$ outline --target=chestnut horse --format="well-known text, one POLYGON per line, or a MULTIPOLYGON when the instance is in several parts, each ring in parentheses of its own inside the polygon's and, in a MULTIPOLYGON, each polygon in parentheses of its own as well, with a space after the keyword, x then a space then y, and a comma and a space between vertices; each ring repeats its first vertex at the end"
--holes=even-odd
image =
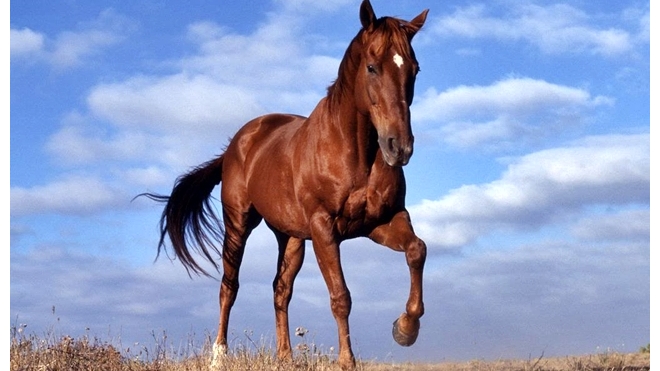
POLYGON ((339 67, 338 77, 308 118, 286 114, 269 114, 250 121, 237 132, 222 155, 178 178, 170 196, 143 194, 149 198, 166 203, 160 223, 161 235, 158 252, 164 247, 165 235, 169 236, 175 254, 189 271, 199 274, 208 274, 194 259, 191 252, 197 252, 219 269, 212 256, 213 252, 220 253, 211 240, 223 238, 219 328, 214 347, 214 364, 220 362, 227 349, 228 320, 239 289, 239 272, 247 237, 263 219, 276 236, 279 252, 276 276, 273 283, 278 357, 286 361, 292 357, 289 333, 288 308, 292 296, 293 284, 303 262, 305 240, 311 240, 320 270, 329 290, 331 310, 338 327, 339 363, 344 369, 354 367, 355 361, 350 342, 348 317, 351 309, 351 297, 342 272, 339 245, 343 240, 364 236, 391 249, 404 252, 411 277, 410 293, 404 313, 394 322, 393 337, 402 346, 413 345, 418 335, 420 318, 423 314, 422 284, 427 245, 414 233, 405 203, 405 182, 402 167, 408 163, 414 149, 409 107, 413 100, 415 78, 420 69, 410 42, 426 21, 427 9, 410 21, 389 17, 377 18, 369 1, 364 0, 360 9, 361 29, 349 46, 339 67), (223 230, 209 203, 212 189, 221 182, 223 230))

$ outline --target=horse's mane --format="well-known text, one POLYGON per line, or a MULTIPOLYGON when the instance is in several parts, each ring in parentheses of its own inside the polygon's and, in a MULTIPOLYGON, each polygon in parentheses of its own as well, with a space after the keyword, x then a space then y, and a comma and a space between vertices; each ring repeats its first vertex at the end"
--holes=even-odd
POLYGON ((359 58, 361 50, 364 48, 363 42, 366 32, 371 39, 376 41, 371 44, 375 46, 373 52, 377 55, 381 55, 394 47, 405 59, 414 59, 414 52, 410 46, 411 36, 417 32, 419 28, 407 21, 398 18, 390 17, 383 17, 378 19, 367 29, 362 28, 349 45, 340 64, 337 78, 327 89, 327 100, 328 104, 333 105, 338 104, 342 97, 352 93, 355 73, 360 62, 359 58))

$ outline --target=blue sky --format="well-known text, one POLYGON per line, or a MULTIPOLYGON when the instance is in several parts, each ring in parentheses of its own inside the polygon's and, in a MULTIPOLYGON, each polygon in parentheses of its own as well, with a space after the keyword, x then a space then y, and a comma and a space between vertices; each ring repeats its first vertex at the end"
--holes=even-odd
MULTIPOLYGON (((351 323, 356 356, 366 360, 427 361, 573 355, 606 351, 635 351, 650 341, 650 3, 643 1, 501 1, 481 2, 404 0, 395 2, 372 0, 377 16, 394 15, 409 19, 430 7, 429 19, 413 43, 421 67, 412 114, 416 151, 405 171, 408 184, 407 202, 416 230, 430 248, 425 275, 426 312, 417 345, 400 349, 390 337, 391 324, 404 308, 409 284, 404 257, 360 238, 343 244, 342 259, 354 302, 351 323)), ((130 346, 152 344, 154 334, 165 332, 175 345, 216 331, 218 282, 207 278, 190 279, 178 262, 163 257, 155 262, 160 206, 132 196, 144 192, 168 193, 177 176, 219 153, 236 130, 253 117, 270 112, 309 113, 333 80, 343 52, 359 29, 358 0, 258 0, 231 2, 137 0, 132 2, 67 0, 11 2, 10 149, 10 322, 38 335, 52 328, 73 336, 89 333, 130 346)), ((241 277, 241 290, 232 315, 230 342, 246 342, 245 332, 270 342, 274 336, 271 282, 275 273, 275 238, 261 226, 249 241, 241 277)), ((304 326, 315 344, 336 348, 336 328, 329 308, 327 292, 311 252, 297 281, 291 309, 291 326, 304 326)))

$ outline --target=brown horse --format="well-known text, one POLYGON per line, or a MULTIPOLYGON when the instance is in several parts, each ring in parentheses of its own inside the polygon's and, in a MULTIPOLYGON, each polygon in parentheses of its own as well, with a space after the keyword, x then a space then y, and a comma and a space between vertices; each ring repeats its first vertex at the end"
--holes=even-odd
POLYGON ((369 0, 364 0, 360 9, 361 29, 349 46, 340 65, 337 79, 308 118, 285 114, 270 114, 254 119, 241 128, 220 156, 196 168, 178 179, 170 196, 143 194, 166 204, 161 220, 160 252, 167 234, 176 255, 188 270, 198 274, 208 274, 193 258, 191 250, 201 254, 218 269, 211 252, 220 252, 213 244, 213 239, 224 237, 221 253, 223 274, 220 290, 220 313, 218 334, 214 347, 214 363, 220 362, 227 348, 228 319, 239 288, 239 271, 247 238, 263 218, 276 237, 279 249, 276 276, 273 283, 278 358, 286 360, 292 357, 289 333, 288 308, 292 296, 293 284, 303 262, 305 240, 311 239, 318 264, 329 291, 332 312, 338 326, 339 362, 342 368, 352 368, 355 363, 350 341, 348 317, 351 309, 351 297, 342 272, 339 245, 343 240, 365 236, 378 243, 405 254, 411 277, 411 286, 405 312, 394 322, 393 337, 402 346, 413 345, 418 335, 420 317, 424 314, 421 286, 427 246, 414 233, 405 204, 405 182, 402 167, 408 163, 413 151, 409 106, 413 100, 415 79, 419 68, 410 42, 425 22, 428 9, 410 21, 387 17, 377 19, 369 0), (221 198, 224 231, 209 204, 211 190, 222 181, 221 198))

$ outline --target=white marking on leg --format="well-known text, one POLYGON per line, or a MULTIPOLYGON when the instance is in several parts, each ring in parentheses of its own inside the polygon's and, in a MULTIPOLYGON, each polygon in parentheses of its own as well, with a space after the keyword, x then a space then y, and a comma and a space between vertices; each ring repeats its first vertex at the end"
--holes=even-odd
POLYGON ((222 366, 224 362, 223 361, 226 356, 227 352, 227 345, 220 345, 214 342, 212 352, 211 370, 219 370, 222 366))
POLYGON ((402 57, 397 53, 396 53, 393 58, 394 62, 397 65, 400 69, 404 62, 402 57))

